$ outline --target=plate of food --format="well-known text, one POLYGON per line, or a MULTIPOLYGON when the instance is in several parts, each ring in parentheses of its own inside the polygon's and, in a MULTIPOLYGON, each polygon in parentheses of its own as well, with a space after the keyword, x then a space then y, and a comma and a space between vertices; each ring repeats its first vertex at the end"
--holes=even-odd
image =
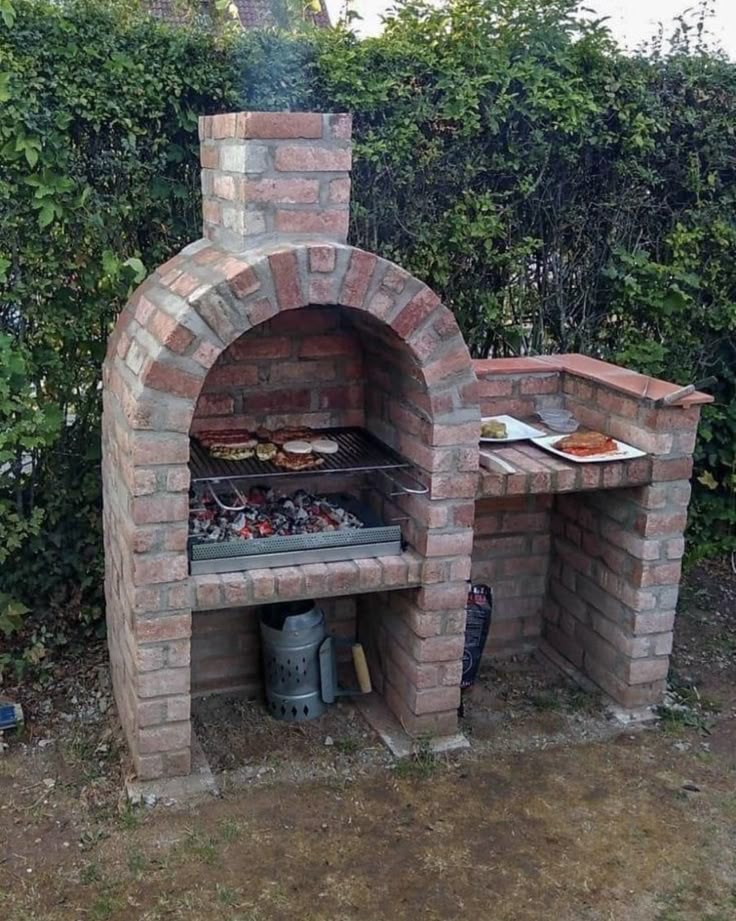
POLYGON ((490 417, 482 417, 481 422, 481 429, 480 442, 498 443, 532 439, 545 435, 544 431, 527 424, 508 415, 499 415, 490 417))
POLYGON ((577 463, 595 463, 634 459, 645 456, 646 452, 606 435, 596 432, 576 432, 565 436, 555 435, 532 439, 532 443, 549 452, 570 461, 577 463))

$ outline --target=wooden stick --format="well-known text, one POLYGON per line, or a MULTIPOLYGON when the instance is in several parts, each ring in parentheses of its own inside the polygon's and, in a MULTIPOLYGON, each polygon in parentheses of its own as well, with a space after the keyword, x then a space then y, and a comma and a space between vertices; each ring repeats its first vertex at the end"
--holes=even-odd
POLYGON ((370 674, 362 644, 357 643, 352 646, 352 653, 354 666, 360 689, 362 693, 371 693, 372 689, 370 674))

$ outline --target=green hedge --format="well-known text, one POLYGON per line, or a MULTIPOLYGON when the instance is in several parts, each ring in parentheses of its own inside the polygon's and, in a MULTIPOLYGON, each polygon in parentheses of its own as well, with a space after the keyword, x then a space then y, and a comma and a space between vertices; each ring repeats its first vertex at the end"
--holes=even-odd
POLYGON ((698 47, 688 47, 686 30, 671 55, 628 58, 618 53, 603 26, 575 21, 573 0, 453 0, 443 12, 410 1, 381 38, 358 42, 345 32, 241 34, 167 27, 121 4, 3 0, 0 9, 0 208, 0 628, 19 619, 6 605, 11 596, 34 608, 32 647, 37 657, 59 634, 59 623, 98 624, 101 603, 99 487, 99 370, 109 328, 135 281, 199 233, 196 115, 240 108, 314 108, 355 112, 356 146, 351 241, 402 262, 440 292, 456 313, 475 355, 580 349, 680 382, 717 374, 717 404, 706 411, 698 448, 698 488, 690 537, 695 553, 736 547, 734 496, 736 305, 734 126, 736 122, 736 66, 698 47))

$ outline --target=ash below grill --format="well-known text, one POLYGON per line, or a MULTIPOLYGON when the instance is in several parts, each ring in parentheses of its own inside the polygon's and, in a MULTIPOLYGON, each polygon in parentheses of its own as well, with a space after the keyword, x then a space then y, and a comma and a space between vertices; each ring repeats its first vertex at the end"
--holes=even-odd
POLYGON ((363 528, 340 531, 259 538, 248 540, 232 540, 209 543, 198 543, 190 539, 191 573, 198 574, 239 571, 257 568, 267 568, 314 562, 327 562, 379 556, 400 553, 402 548, 400 525, 384 525, 369 508, 347 497, 333 497, 363 522, 363 528))

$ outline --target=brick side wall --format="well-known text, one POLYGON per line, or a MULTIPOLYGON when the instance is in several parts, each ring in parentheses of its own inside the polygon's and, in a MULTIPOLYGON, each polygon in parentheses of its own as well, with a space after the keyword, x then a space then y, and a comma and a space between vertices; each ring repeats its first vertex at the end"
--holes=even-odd
MULTIPOLYGON (((236 607, 212 611, 200 611, 193 614, 192 631, 192 695, 236 691, 259 697, 263 691, 260 637, 258 623, 259 607, 240 608, 236 607)), ((328 598, 315 601, 324 611, 328 630, 335 636, 353 639, 357 632, 355 598, 328 598)), ((338 661, 350 659, 350 649, 338 650, 338 661)))
POLYGON ((494 593, 494 612, 485 654, 493 656, 530 652, 535 648, 542 631, 542 613, 546 595, 549 563, 552 496, 543 495, 480 500, 476 503, 475 530, 471 571, 473 581, 491 585, 494 593))
POLYGON ((208 374, 203 386, 192 425, 193 434, 204 429, 231 428, 235 425, 251 430, 263 425, 272 429, 285 425, 308 425, 317 428, 364 425, 364 374, 362 350, 358 336, 344 312, 335 307, 309 307, 299 311, 290 311, 280 315, 248 332, 223 352, 208 374))
POLYGON ((564 400, 562 389, 562 374, 557 371, 547 371, 543 373, 508 373, 504 370, 496 370, 499 364, 503 366, 503 361, 491 361, 474 362, 478 382, 478 393, 482 416, 508 414, 520 418, 531 418, 538 410, 562 407, 564 400))

